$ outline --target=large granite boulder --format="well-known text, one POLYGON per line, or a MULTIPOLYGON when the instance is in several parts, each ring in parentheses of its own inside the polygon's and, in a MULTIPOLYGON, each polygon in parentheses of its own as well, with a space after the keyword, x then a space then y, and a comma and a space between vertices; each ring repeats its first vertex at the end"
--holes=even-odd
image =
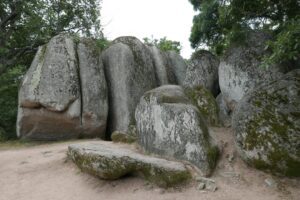
POLYGON ((104 76, 96 77, 101 74, 102 67, 98 56, 91 53, 84 44, 80 43, 78 48, 72 37, 65 35, 58 35, 50 40, 48 44, 40 47, 30 67, 23 80, 19 93, 19 104, 17 126, 17 132, 19 137, 37 140, 56 140, 74 138, 81 136, 100 136, 104 134, 107 109, 106 90, 98 91, 106 87, 104 76), (92 91, 91 87, 99 87, 96 91, 92 91), (82 99, 82 91, 86 96, 82 99), (100 71, 94 74, 90 71, 100 71), (93 109, 97 107, 102 109, 98 110, 93 109))
POLYGON ((157 82, 158 86, 170 84, 176 84, 176 79, 173 69, 170 65, 170 62, 168 58, 167 53, 162 51, 155 46, 148 46, 149 49, 151 53, 153 60, 155 69, 156 77, 157 82))
POLYGON ((173 51, 168 51, 166 52, 168 59, 168 63, 171 68, 176 80, 176 84, 181 85, 183 85, 186 73, 187 67, 187 65, 185 61, 177 52, 173 51))
POLYGON ((196 107, 197 107, 205 121, 210 125, 216 126, 219 125, 218 108, 216 100, 210 91, 209 91, 203 86, 194 86, 196 87, 189 88, 185 88, 185 92, 186 94, 196 107))
POLYGON ((218 149, 213 143, 209 134, 206 124, 202 118, 201 114, 195 106, 193 106, 181 87, 173 85, 165 85, 145 93, 140 100, 136 110, 135 116, 137 127, 138 142, 146 151, 160 155, 164 157, 173 157, 179 159, 188 161, 195 165, 202 171, 203 175, 209 175, 214 167, 218 153, 218 149))
POLYGON ((141 175, 148 180, 162 187, 168 187, 184 183, 191 179, 191 175, 187 168, 182 163, 144 155, 131 148, 130 146, 111 143, 111 142, 103 142, 99 142, 75 144, 70 145, 68 149, 68 155, 76 164, 82 170, 103 179, 112 180, 117 179, 128 174, 136 173, 141 175))
POLYGON ((269 35, 262 32, 249 32, 246 37, 245 43, 241 44, 235 44, 230 47, 225 54, 220 63, 219 68, 219 83, 220 87, 223 97, 229 108, 234 109, 235 105, 241 100, 244 95, 248 93, 253 89, 263 83, 274 80, 278 78, 283 74, 278 72, 285 72, 282 66, 277 65, 271 66, 266 70, 261 67, 261 61, 263 56, 269 53, 265 50, 266 42, 270 39, 269 35))
POLYGON ((118 131, 127 132, 130 126, 135 124, 134 114, 136 106, 141 96, 147 91, 156 87, 155 69, 153 65, 153 61, 149 49, 140 41, 136 38, 132 37, 120 37, 113 41, 111 45, 103 52, 102 57, 104 63, 109 93, 109 103, 110 103, 108 127, 110 133, 114 131, 118 131))
POLYGON ((198 86, 202 86, 209 90, 214 96, 217 96, 220 92, 218 79, 218 75, 219 59, 211 53, 207 51, 204 50, 200 50, 193 54, 187 69, 185 78, 184 82, 184 86, 192 88, 198 86))
POLYGON ((243 98, 238 105, 234 113, 232 122, 235 135, 236 144, 240 154, 243 159, 252 166, 261 169, 288 176, 300 176, 300 89, 300 69, 289 73, 282 78, 267 85, 261 86, 243 98))
POLYGON ((93 137, 97 136, 105 139, 106 126, 108 110, 108 98, 106 80, 104 73, 104 68, 100 54, 101 53, 94 40, 88 39, 81 39, 77 46, 77 52, 79 63, 79 70, 81 90, 82 110, 81 116, 82 128, 82 134, 86 137, 93 137))

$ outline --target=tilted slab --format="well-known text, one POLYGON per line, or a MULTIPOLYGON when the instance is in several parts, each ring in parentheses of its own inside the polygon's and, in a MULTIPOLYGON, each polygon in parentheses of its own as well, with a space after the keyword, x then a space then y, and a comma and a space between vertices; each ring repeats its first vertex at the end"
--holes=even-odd
POLYGON ((191 178, 191 174, 182 163, 144 155, 130 148, 130 146, 126 145, 115 144, 111 142, 107 142, 99 141, 99 142, 75 144, 70 145, 68 149, 68 155, 80 169, 84 171, 104 179, 112 180, 117 179, 127 174, 137 173, 137 174, 141 175, 148 180, 160 186, 165 187, 173 186, 185 182, 191 178))

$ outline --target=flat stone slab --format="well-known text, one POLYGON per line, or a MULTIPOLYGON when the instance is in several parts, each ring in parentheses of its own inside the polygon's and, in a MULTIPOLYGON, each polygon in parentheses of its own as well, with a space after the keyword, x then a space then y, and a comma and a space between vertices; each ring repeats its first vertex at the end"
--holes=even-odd
POLYGON ((73 144, 68 147, 68 155, 79 168, 84 171, 103 179, 112 180, 117 179, 127 174, 137 173, 146 179, 162 187, 168 187, 180 184, 185 182, 191 178, 191 174, 184 164, 179 162, 171 161, 164 159, 145 155, 132 148, 131 146, 122 144, 117 144, 110 142, 99 141, 87 143, 73 144))

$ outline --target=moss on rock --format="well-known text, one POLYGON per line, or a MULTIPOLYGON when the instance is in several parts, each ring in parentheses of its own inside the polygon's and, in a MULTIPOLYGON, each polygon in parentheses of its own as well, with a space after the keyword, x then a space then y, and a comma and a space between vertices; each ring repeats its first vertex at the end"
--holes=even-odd
POLYGON ((99 143, 79 144, 70 145, 68 151, 68 155, 76 164, 79 168, 86 172, 104 179, 110 180, 114 180, 131 173, 136 173, 141 175, 148 180, 162 187, 169 187, 185 183, 191 179, 191 174, 182 163, 167 160, 143 155, 123 146, 116 146, 116 144, 105 142, 97 142, 99 143))
POLYGON ((295 74, 288 74, 284 77, 259 88, 251 93, 245 96, 239 104, 233 116, 233 127, 235 132, 236 142, 242 157, 248 164, 262 170, 268 171, 274 174, 278 174, 293 177, 300 177, 300 171, 300 98, 300 79, 296 72, 295 74))
POLYGON ((187 96, 191 99, 194 104, 198 109, 204 118, 210 125, 215 125, 213 126, 219 125, 218 110, 217 102, 211 93, 211 92, 206 89, 202 86, 197 86, 193 88, 185 88, 185 92, 187 96))

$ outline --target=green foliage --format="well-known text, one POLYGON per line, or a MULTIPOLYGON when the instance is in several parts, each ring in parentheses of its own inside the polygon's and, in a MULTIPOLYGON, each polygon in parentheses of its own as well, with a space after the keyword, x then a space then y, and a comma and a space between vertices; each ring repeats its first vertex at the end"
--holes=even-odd
POLYGON ((288 60, 295 62, 299 59, 300 59, 299 55, 300 53, 300 19, 296 19, 298 20, 292 20, 288 22, 280 33, 279 33, 274 41, 269 42, 268 47, 273 50, 271 56, 266 57, 265 56, 263 65, 266 67, 272 64, 273 63, 279 63, 283 61, 288 60))
POLYGON ((17 66, 15 67, 10 69, 5 73, 0 76, 0 95, 1 93, 0 100, 0 127, 2 127, 2 132, 0 129, 0 138, 3 140, 16 138, 16 129, 15 131, 18 105, 18 86, 20 82, 22 74, 23 74, 25 70, 25 66, 17 66))
POLYGON ((96 40, 96 44, 99 49, 102 50, 103 50, 109 46, 110 42, 110 41, 105 38, 100 38, 96 40))
POLYGON ((299 32, 300 4, 298 0, 254 0, 250 1, 238 0, 189 0, 193 5, 195 10, 200 12, 194 17, 192 31, 190 36, 190 40, 193 48, 198 48, 204 46, 209 47, 210 50, 219 55, 223 54, 230 44, 235 43, 241 43, 249 31, 254 30, 259 30, 267 32, 273 35, 274 40, 271 41, 268 46, 272 53, 269 57, 265 57, 265 64, 268 65, 279 61, 283 62, 292 59, 298 59, 300 54, 299 45, 299 32))
POLYGON ((33 56, 36 51, 38 46, 47 43, 49 39, 58 34, 63 32, 72 33, 77 33, 82 36, 101 38, 102 36, 99 19, 100 15, 99 9, 100 5, 100 0, 32 0, 28 1, 18 0, 2 0, 0 4, 0 74, 10 67, 19 64, 28 65, 32 60, 33 56))
POLYGON ((180 43, 181 42, 169 40, 165 37, 162 38, 158 40, 159 39, 155 39, 151 38, 152 39, 145 37, 147 38, 143 38, 145 44, 152 46, 155 46, 159 48, 160 50, 165 51, 176 51, 179 55, 182 48, 182 47, 180 43))

